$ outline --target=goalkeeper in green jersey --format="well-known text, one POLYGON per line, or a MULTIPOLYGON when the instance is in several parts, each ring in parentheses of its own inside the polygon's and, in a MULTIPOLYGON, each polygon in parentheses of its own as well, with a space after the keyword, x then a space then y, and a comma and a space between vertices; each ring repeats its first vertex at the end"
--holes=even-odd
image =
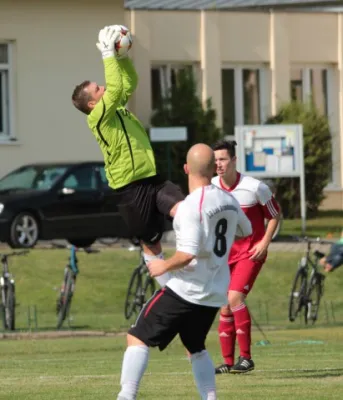
MULTIPOLYGON (((146 263, 155 258, 162 258, 162 252, 160 241, 164 227, 164 216, 174 217, 178 203, 185 198, 178 186, 169 181, 163 181, 157 174, 154 155, 148 135, 140 122, 125 106, 137 86, 138 78, 132 62, 127 56, 117 57, 115 49, 115 44, 120 38, 121 25, 115 25, 102 29, 99 33, 97 46, 102 55, 104 66, 106 88, 94 82, 84 81, 75 88, 72 97, 72 101, 75 107, 87 115, 87 122, 100 147, 104 157, 106 174, 110 186, 114 192, 119 212, 126 222, 130 236, 139 238, 143 246, 146 263)), ((164 285, 169 276, 160 278, 159 284, 164 285)))

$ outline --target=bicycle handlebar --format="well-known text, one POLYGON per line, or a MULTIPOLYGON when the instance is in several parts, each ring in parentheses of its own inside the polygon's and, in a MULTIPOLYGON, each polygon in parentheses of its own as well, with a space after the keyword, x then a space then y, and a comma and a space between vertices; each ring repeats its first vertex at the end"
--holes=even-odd
POLYGON ((319 238, 321 237, 314 238, 310 238, 306 236, 302 237, 293 235, 293 236, 290 237, 296 240, 296 241, 309 243, 326 244, 331 244, 335 243, 333 241, 329 241, 324 239, 319 238))
POLYGON ((29 250, 23 250, 23 251, 8 253, 0 253, 0 258, 4 257, 9 258, 7 257, 18 256, 24 255, 29 253, 29 250))

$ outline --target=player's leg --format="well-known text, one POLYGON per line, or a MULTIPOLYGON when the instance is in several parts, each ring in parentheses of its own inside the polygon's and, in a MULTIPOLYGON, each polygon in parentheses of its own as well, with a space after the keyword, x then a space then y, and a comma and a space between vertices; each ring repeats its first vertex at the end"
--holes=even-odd
POLYGON ((161 351, 171 342, 178 332, 179 320, 182 316, 182 312, 178 314, 174 312, 180 308, 178 303, 170 294, 166 287, 156 292, 146 304, 139 315, 134 325, 129 331, 127 338, 127 348, 124 354, 121 377, 121 390, 117 398, 119 400, 132 400, 136 399, 140 382, 147 367, 149 355, 149 347, 159 347, 161 351))
POLYGON ((194 377, 200 395, 203 400, 213 400, 217 399, 216 394, 215 373, 214 366, 209 354, 206 349, 205 344, 207 335, 212 325, 218 310, 217 308, 194 305, 190 305, 189 315, 188 315, 183 324, 180 331, 180 339, 188 351, 194 377))
POLYGON ((235 279, 230 283, 229 298, 230 307, 233 315, 237 339, 240 352, 240 356, 236 364, 231 368, 230 373, 240 373, 247 372, 254 369, 254 363, 251 357, 251 317, 247 306, 245 302, 246 297, 251 290, 258 274, 262 267, 262 263, 247 259, 236 262, 235 268, 235 279))
MULTIPOLYGON (((231 309, 229 305, 228 305, 221 308, 220 313, 218 329, 218 332, 222 355, 224 363, 215 368, 216 375, 217 374, 229 373, 231 368, 234 364, 235 349, 236 337, 236 332, 233 315, 231 309)), ((230 284, 228 290, 229 293, 231 282, 235 280, 235 265, 234 263, 230 265, 230 284)))
POLYGON ((120 385, 121 383, 121 390, 117 398, 119 400, 132 400, 136 399, 140 382, 148 364, 149 354, 149 347, 143 342, 137 338, 129 334, 127 336, 127 348, 124 354, 122 365, 120 385))
POLYGON ((337 244, 332 245, 330 251, 330 252, 323 262, 324 263, 320 262, 324 267, 325 272, 331 272, 338 267, 343 264, 343 245, 339 243, 335 243, 337 244))
POLYGON ((167 217, 174 218, 178 207, 179 203, 184 200, 185 196, 182 192, 179 186, 176 185, 170 181, 163 181, 157 188, 156 197, 156 203, 158 211, 163 215, 167 217))
MULTIPOLYGON (((163 258, 163 255, 160 241, 164 230, 164 218, 158 211, 156 203, 157 193, 156 188, 159 184, 159 180, 155 177, 135 182, 119 192, 117 204, 118 204, 118 209, 128 228, 128 232, 129 236, 138 238, 142 244, 145 262, 147 263, 156 258, 163 258)), ((170 276, 166 275, 156 279, 161 286, 164 286, 170 276)))
MULTIPOLYGON (((178 206, 179 202, 183 200, 184 196, 179 187, 170 182, 171 181, 159 182, 157 180, 156 184, 149 189, 149 196, 145 197, 148 203, 144 208, 146 211, 144 217, 146 229, 146 232, 141 236, 145 262, 147 263, 154 259, 159 258, 164 258, 160 241, 164 230, 165 217, 174 217, 178 206)), ((167 273, 156 278, 156 279, 161 287, 165 286, 171 275, 167 273)))

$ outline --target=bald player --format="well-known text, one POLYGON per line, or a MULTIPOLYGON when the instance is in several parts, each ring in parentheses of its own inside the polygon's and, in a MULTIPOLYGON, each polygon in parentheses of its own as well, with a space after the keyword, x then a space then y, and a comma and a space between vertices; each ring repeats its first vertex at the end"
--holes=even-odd
POLYGON ((227 289, 229 281, 229 272, 227 266, 227 257, 236 235, 242 237, 252 234, 251 225, 232 195, 211 184, 211 180, 215 167, 214 151, 205 144, 196 144, 189 150, 184 170, 188 176, 189 194, 179 205, 173 223, 176 236, 176 253, 167 260, 153 260, 148 265, 151 276, 157 277, 169 272, 170 278, 165 287, 160 290, 146 303, 135 324, 129 331, 127 338, 128 347, 125 352, 122 366, 121 387, 117 400, 131 400, 136 399, 140 382, 147 366, 149 355, 149 347, 158 347, 162 352, 177 334, 188 351, 197 388, 203 400, 216 400, 215 368, 205 347, 206 337, 220 307, 227 303, 227 289))

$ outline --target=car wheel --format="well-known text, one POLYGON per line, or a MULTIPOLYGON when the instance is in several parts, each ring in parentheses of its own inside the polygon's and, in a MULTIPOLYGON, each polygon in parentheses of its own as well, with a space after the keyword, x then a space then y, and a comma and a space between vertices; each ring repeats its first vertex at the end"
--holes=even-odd
POLYGON ((39 224, 35 216, 28 212, 22 212, 15 217, 12 222, 10 228, 10 233, 8 243, 10 247, 15 248, 31 248, 35 246, 39 237, 39 224))
POLYGON ((91 246, 96 240, 96 238, 81 238, 77 239, 67 239, 70 244, 80 248, 87 248, 91 246))

